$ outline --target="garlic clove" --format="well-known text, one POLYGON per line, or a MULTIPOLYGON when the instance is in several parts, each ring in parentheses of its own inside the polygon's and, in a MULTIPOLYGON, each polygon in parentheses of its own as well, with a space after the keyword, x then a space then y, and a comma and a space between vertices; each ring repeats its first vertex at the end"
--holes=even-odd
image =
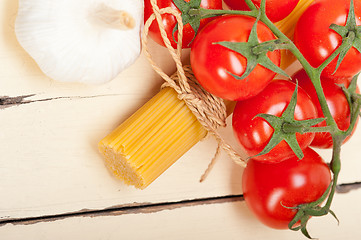
POLYGON ((39 0, 19 0, 19 8, 15 26, 15 32, 18 40, 21 45, 37 63, 42 71, 51 78, 58 81, 98 84, 107 82, 113 79, 122 71, 133 63, 139 56, 141 51, 140 32, 143 22, 143 0, 63 0, 59 1, 39 0))

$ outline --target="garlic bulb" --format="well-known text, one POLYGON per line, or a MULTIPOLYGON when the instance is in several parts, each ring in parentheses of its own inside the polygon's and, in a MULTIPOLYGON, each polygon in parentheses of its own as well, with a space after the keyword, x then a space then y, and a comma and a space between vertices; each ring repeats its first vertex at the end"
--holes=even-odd
POLYGON ((15 26, 15 32, 18 40, 21 45, 37 63, 42 71, 54 80, 66 82, 78 82, 99 84, 112 80, 123 70, 132 64, 139 56, 141 50, 140 37, 140 30, 143 23, 143 0, 19 0, 19 8, 15 26))

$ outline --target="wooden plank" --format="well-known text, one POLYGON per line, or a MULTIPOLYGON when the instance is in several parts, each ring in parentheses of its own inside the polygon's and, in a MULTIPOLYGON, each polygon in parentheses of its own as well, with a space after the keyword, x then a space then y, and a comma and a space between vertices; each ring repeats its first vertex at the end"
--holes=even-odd
MULTIPOLYGON (((28 239, 71 239, 75 237, 81 239, 202 239, 287 239, 302 240, 306 238, 299 232, 295 232, 288 230, 277 230, 271 229, 261 224, 248 209, 243 201, 224 202, 220 201, 193 205, 187 204, 175 206, 142 210, 125 212, 115 212, 104 215, 82 216, 73 217, 52 221, 46 221, 34 223, 26 223, 8 224, 0 227, 0 236, 8 240, 22 239, 25 235, 28 239)), ((333 207, 340 220, 340 225, 330 216, 310 220, 309 231, 312 236, 321 239, 333 240, 346 239, 358 239, 361 233, 360 225, 361 221, 361 207, 359 203, 361 196, 361 191, 357 190, 345 195, 337 195, 333 207)))
POLYGON ((137 202, 162 201, 205 196, 217 196, 241 191, 240 189, 234 190, 231 186, 240 186, 240 177, 230 174, 233 167, 240 172, 226 156, 221 157, 224 164, 217 164, 220 166, 203 185, 198 182, 200 176, 212 157, 215 147, 215 143, 213 139, 206 140, 189 153, 178 163, 171 168, 164 176, 145 191, 136 190, 123 184, 111 176, 104 167, 101 157, 97 151, 97 142, 117 124, 113 119, 121 119, 130 114, 132 108, 144 99, 138 99, 132 96, 101 97, 73 99, 64 99, 33 103, 9 109, 5 109, 1 112, 0 124, 6 126, 0 135, 1 149, 0 186, 4 194, 0 200, 3 218, 10 218, 63 212, 76 211, 83 208, 100 208, 108 206, 137 202), (106 108, 102 107, 109 101, 117 102, 106 108), (131 104, 123 104, 131 99, 131 104))
POLYGON ((138 202, 156 201, 203 196, 221 195, 229 193, 230 186, 239 186, 239 178, 225 176, 222 170, 234 168, 233 164, 223 155, 224 165, 212 174, 216 178, 203 184, 198 183, 199 178, 212 156, 215 146, 211 138, 199 144, 198 151, 192 151, 184 157, 185 164, 182 168, 166 174, 163 184, 156 183, 146 191, 140 191, 123 185, 118 181, 114 180, 105 169, 101 158, 96 149, 97 142, 123 119, 131 113, 133 109, 146 99, 122 95, 118 96, 83 98, 71 98, 43 101, 2 110, 0 121, 4 128, 0 136, 1 148, 1 166, 0 170, 1 188, 5 194, 1 199, 2 218, 11 218, 62 212, 76 211, 85 208, 100 208, 114 205, 138 202), (111 101, 115 103, 106 108, 102 107, 111 101), (193 161, 198 158, 203 161, 193 161))

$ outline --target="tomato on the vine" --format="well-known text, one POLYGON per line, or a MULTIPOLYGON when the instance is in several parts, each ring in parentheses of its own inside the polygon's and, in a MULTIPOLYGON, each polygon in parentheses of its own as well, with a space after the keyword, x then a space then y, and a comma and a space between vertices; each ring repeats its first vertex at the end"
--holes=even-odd
MULTIPOLYGON (((299 0, 290 0, 286 1, 282 0, 267 0, 266 3, 266 12, 267 16, 271 21, 276 22, 281 20, 288 16, 296 6, 298 4, 299 0)), ((245 0, 224 0, 224 1, 229 8, 235 10, 249 10, 249 8, 245 0)), ((252 0, 253 3, 258 7, 260 7, 261 1, 262 0, 252 0)))
POLYGON ((261 222, 270 227, 278 229, 285 229, 295 216, 297 209, 288 209, 299 205, 316 201, 324 194, 331 182, 331 175, 328 166, 316 152, 310 148, 304 149, 304 158, 300 160, 296 157, 288 159, 279 163, 265 163, 251 159, 248 163, 243 173, 243 179, 242 183, 244 198, 247 205, 258 218, 261 222))
MULTIPOLYGON (((178 41, 178 31, 176 31, 173 39, 173 30, 177 23, 176 17, 170 14, 162 14, 162 22, 164 25, 167 36, 171 43, 173 48, 177 48, 177 44, 174 40, 178 41)), ((192 40, 194 39, 195 33, 193 29, 189 23, 183 26, 183 31, 182 48, 190 48, 192 44, 192 40)), ((163 46, 165 46, 164 42, 160 33, 158 23, 154 20, 149 29, 149 35, 154 41, 163 46)), ((222 9, 222 0, 202 0, 200 7, 208 9, 222 9)), ((150 0, 144 0, 144 17, 145 23, 153 13, 153 9, 150 0)), ((180 12, 172 0, 158 0, 157 4, 160 9, 170 7, 179 11, 180 12)), ((203 28, 207 23, 214 19, 212 18, 201 19, 199 30, 203 28)), ((188 2, 191 0, 186 0, 184 1, 188 2)))
MULTIPOLYGON (((229 100, 242 100, 253 96, 259 93, 272 80, 276 73, 258 64, 247 77, 241 80, 236 79, 232 74, 240 76, 245 72, 247 64, 247 59, 239 53, 215 43, 224 41, 231 42, 247 42, 252 28, 255 22, 255 18, 238 15, 229 15, 217 18, 205 26, 198 34, 191 49, 191 63, 192 69, 196 78, 203 87, 209 92, 219 97, 229 100)), ((258 22, 257 29, 258 41, 263 42, 276 39, 273 34, 262 22, 258 22)), ((272 52, 268 52, 267 55, 275 65, 280 66, 280 52, 277 50, 272 52)))
MULTIPOLYGON (((291 157, 296 155, 284 139, 269 152, 263 155, 255 156, 261 152, 266 146, 272 137, 274 130, 266 120, 260 117, 255 117, 259 114, 271 114, 280 117, 287 107, 295 90, 296 85, 290 81, 286 80, 274 80, 260 93, 256 96, 246 100, 237 102, 236 106, 233 113, 232 122, 233 130, 238 141, 249 157, 254 156, 254 159, 266 162, 279 162, 291 157)), ((300 86, 298 89, 297 101, 294 116, 295 120, 302 120, 313 119, 317 117, 317 110, 309 96, 300 86)), ((301 149, 308 147, 314 138, 315 133, 306 133, 302 134, 296 133, 296 138, 301 149)))
MULTIPOLYGON (((334 119, 339 129, 343 131, 347 130, 350 125, 350 108, 346 97, 340 85, 344 85, 346 88, 349 86, 351 79, 346 79, 344 78, 336 80, 338 81, 336 83, 334 79, 329 79, 321 76, 321 82, 324 94, 332 116, 334 119)), ((299 85, 308 93, 316 107, 318 111, 318 117, 324 117, 317 95, 316 91, 312 83, 305 70, 301 69, 293 75, 292 79, 295 81, 298 81, 299 85)), ((321 148, 331 148, 333 145, 331 134, 326 132, 315 133, 315 137, 310 146, 321 148)), ((326 122, 324 121, 316 125, 320 127, 326 126, 326 122)), ((345 142, 353 135, 351 134, 346 138, 344 142, 345 142)), ((356 125, 354 129, 356 129, 356 125)))
MULTIPOLYGON (((329 57, 342 42, 342 37, 329 27, 333 23, 339 25, 345 26, 350 4, 350 0, 317 0, 312 4, 311 4, 301 16, 296 24, 294 36, 294 42, 304 56, 310 63, 313 67, 317 67, 329 57)), ((324 70, 322 74, 327 77, 342 78, 348 78, 352 77, 361 71, 361 54, 353 46, 348 52, 336 72, 334 72, 336 66, 337 58, 332 61, 324 70)), ((361 25, 361 0, 354 0, 356 20, 357 25, 361 25)))

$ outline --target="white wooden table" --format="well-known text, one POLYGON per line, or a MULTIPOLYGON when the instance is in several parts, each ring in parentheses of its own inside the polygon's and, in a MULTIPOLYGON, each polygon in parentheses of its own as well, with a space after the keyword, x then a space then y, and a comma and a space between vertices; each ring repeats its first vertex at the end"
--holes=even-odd
MULTIPOLYGON (((0 195, 0 239, 180 239, 306 239, 298 232, 273 230, 261 225, 247 208, 242 198, 241 180, 242 169, 235 165, 224 153, 205 182, 200 183, 199 179, 214 153, 216 144, 213 139, 208 138, 196 145, 175 164, 145 190, 138 190, 117 180, 107 171, 97 150, 98 141, 128 117, 157 92, 162 82, 142 55, 136 63, 108 84, 97 86, 57 83, 44 75, 36 64, 18 44, 13 30, 17 9, 17 0, 0 0, 0 195)), ((333 207, 341 222, 339 226, 331 216, 311 220, 309 230, 312 235, 321 239, 359 239, 361 232, 361 189, 356 188, 361 181, 361 126, 353 138, 344 147, 342 154, 344 160, 340 183, 349 185, 355 190, 335 196, 333 207)), ((168 74, 176 70, 165 49, 151 43, 157 60, 168 74)), ((234 145, 233 132, 229 127, 222 130, 222 135, 234 145)), ((329 159, 330 153, 323 150, 324 159, 329 159)))

